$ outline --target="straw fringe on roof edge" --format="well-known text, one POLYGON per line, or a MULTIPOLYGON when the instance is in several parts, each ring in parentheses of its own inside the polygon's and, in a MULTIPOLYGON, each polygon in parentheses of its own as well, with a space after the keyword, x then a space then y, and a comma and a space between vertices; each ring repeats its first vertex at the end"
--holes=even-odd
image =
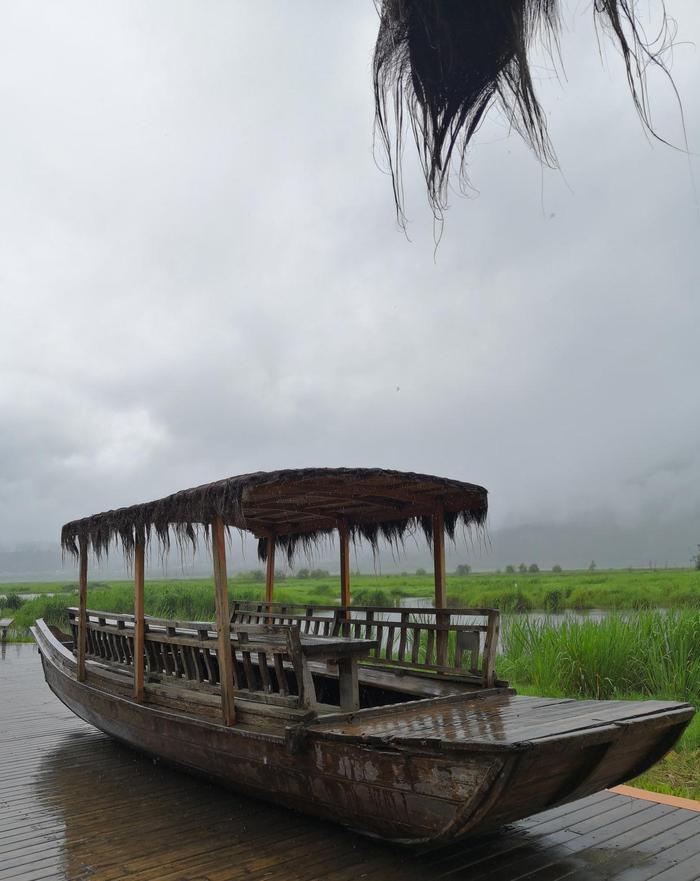
MULTIPOLYGON (((105 512, 64 524, 60 542, 64 552, 77 557, 82 544, 99 559, 108 556, 112 544, 120 544, 126 559, 131 559, 139 535, 148 547, 154 538, 164 554, 170 549, 173 538, 182 551, 189 545, 194 552, 202 541, 209 543, 209 525, 215 517, 221 517, 227 526, 247 530, 245 497, 254 489, 275 484, 280 487, 308 480, 333 480, 352 486, 355 481, 385 477, 403 484, 429 481, 453 495, 463 493, 464 499, 457 510, 453 503, 444 513, 446 534, 453 540, 458 524, 467 529, 485 526, 488 504, 486 491, 483 487, 428 475, 379 469, 325 469, 311 468, 271 472, 260 472, 234 477, 178 492, 158 500, 105 512)), ((381 537, 398 548, 406 537, 421 528, 429 543, 432 538, 432 510, 427 513, 372 522, 353 522, 352 516, 345 517, 352 542, 366 541, 376 553, 381 537)), ((334 533, 335 527, 282 531, 274 535, 276 547, 291 561, 299 550, 309 553, 323 539, 334 533)), ((267 537, 259 537, 258 556, 264 562, 267 557, 267 537)))
MULTIPOLYGON (((403 547, 405 537, 413 535, 420 527, 429 545, 432 545, 432 517, 422 516, 371 524, 354 524, 350 521, 348 525, 350 539, 355 545, 365 541, 376 556, 381 538, 396 548, 403 547)), ((319 542, 334 532, 331 528, 312 532, 275 537, 275 544, 286 556, 290 565, 300 549, 308 556, 319 542)), ((454 512, 445 512, 444 519, 445 531, 450 540, 454 540, 457 526, 461 523, 467 531, 473 527, 484 528, 486 519, 486 505, 482 512, 477 512, 471 509, 454 512)), ((267 561, 268 546, 267 539, 262 538, 258 540, 258 558, 263 562, 267 561)))
MULTIPOLYGON (((558 40, 563 0, 375 0, 381 19, 374 55, 373 70, 377 133, 388 161, 399 222, 405 225, 401 166, 406 128, 413 133, 427 186, 429 202, 437 219, 441 219, 448 203, 450 170, 453 165, 465 192, 471 190, 467 175, 467 149, 492 105, 499 104, 507 125, 522 136, 545 165, 557 167, 556 157, 548 136, 546 115, 537 98, 531 70, 533 44, 539 41, 550 56, 555 71, 560 60, 558 40)), ((650 69, 665 74, 675 92, 669 69, 676 30, 675 21, 666 14, 665 0, 657 1, 658 21, 649 25, 651 37, 647 38, 636 0, 592 0, 591 7, 597 32, 606 33, 619 51, 636 110, 649 133, 663 141, 654 129, 646 79, 650 69)))

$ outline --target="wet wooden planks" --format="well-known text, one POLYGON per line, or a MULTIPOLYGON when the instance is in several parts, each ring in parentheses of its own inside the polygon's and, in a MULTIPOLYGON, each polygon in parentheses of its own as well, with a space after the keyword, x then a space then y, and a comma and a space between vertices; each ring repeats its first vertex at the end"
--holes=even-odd
POLYGON ((390 738, 400 740, 435 738, 460 744, 506 745, 601 727, 612 723, 658 715, 678 709, 679 704, 659 701, 580 701, 505 694, 485 701, 478 699, 467 701, 412 706, 408 704, 389 715, 370 717, 358 716, 351 722, 321 724, 317 727, 328 735, 343 738, 360 736, 390 738))
POLYGON ((698 881, 700 877, 700 813, 607 792, 537 815, 496 834, 420 856, 378 844, 335 827, 220 789, 165 768, 118 745, 73 716, 53 697, 44 683, 35 647, 10 645, 0 661, 0 692, 9 711, 0 717, 0 880, 5 881, 89 881, 239 881, 318 881, 465 879, 472 881, 563 881, 698 881))

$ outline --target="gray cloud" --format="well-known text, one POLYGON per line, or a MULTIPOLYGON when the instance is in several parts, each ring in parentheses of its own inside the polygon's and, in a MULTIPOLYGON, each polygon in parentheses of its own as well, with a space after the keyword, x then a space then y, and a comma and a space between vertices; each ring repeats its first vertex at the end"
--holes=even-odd
MULTIPOLYGON (((2 199, 0 203, 0 534, 5 542, 55 538, 64 520, 242 471, 300 465, 366 464, 429 471, 483 483, 491 489, 492 529, 605 517, 628 526, 664 517, 698 524, 700 405, 698 261, 700 211, 693 185, 698 159, 646 141, 626 90, 619 59, 610 51, 601 66, 587 12, 571 3, 563 39, 567 82, 558 82, 542 58, 540 87, 563 170, 545 173, 496 114, 488 121, 470 158, 474 197, 455 197, 435 257, 432 227, 414 156, 405 156, 410 242, 395 227, 389 182, 373 162, 370 55, 377 22, 372 3, 277 2, 5 4, 0 45, 2 199)), ((700 145, 697 50, 686 42, 676 49, 674 71, 684 102, 690 148, 700 145)), ((651 95, 659 127, 676 143, 683 137, 673 91, 657 77, 651 95)), ((700 12, 692 0, 677 0, 672 9, 685 42, 700 37, 700 12)))

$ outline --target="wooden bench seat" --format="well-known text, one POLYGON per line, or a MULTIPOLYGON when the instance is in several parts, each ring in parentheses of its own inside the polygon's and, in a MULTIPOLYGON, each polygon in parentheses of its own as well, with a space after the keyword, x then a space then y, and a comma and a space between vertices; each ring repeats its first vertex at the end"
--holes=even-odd
MULTIPOLYGON (((325 713, 335 705, 350 709, 465 693, 485 689, 493 664, 487 660, 497 632, 497 617, 484 625, 467 618, 485 610, 375 609, 353 607, 349 610, 331 606, 332 614, 320 614, 316 607, 305 607, 303 616, 295 609, 256 604, 252 610, 235 603, 231 639, 236 699, 256 702, 271 707, 325 713), (347 648, 372 653, 368 663, 353 663, 349 680, 346 662, 339 673, 337 652, 347 648), (451 650, 451 664, 436 664, 435 649, 442 635, 451 650)), ((218 643, 213 622, 167 620, 145 617, 145 683, 154 696, 160 688, 207 694, 213 705, 220 697, 218 643)), ((134 617, 128 614, 87 611, 87 656, 129 679, 134 667, 134 617)), ((77 608, 68 610, 73 636, 77 640, 77 608)), ((494 679, 493 684, 506 685, 494 679)))
POLYGON ((377 639, 377 649, 361 662, 364 668, 374 667, 390 669, 396 673, 403 671, 457 677, 474 685, 489 688, 496 685, 495 660, 498 645, 500 618, 499 612, 493 609, 459 608, 342 606, 236 601, 232 605, 231 620, 233 625, 257 624, 296 625, 302 634, 325 636, 350 636, 356 639, 377 639))

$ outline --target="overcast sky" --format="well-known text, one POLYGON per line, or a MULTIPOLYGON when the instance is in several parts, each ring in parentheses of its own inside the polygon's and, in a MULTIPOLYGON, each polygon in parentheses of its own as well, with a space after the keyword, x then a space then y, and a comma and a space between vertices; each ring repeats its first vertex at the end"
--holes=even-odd
MULTIPOLYGON (((536 73, 562 172, 544 171, 496 112, 468 157, 475 197, 453 197, 441 244, 435 254, 432 222, 412 151, 407 149, 406 178, 410 242, 396 227, 389 181, 374 162, 370 58, 378 24, 372 0, 281 0, 225 2, 4 2, 0 8, 0 537, 4 543, 55 539, 66 520, 241 472, 299 466, 368 465, 423 471, 485 484, 490 493, 492 531, 535 523, 570 524, 598 517, 625 526, 687 522, 700 533, 700 251, 700 160, 646 139, 630 100, 620 59, 608 43, 599 57, 588 2, 566 1, 562 45, 566 79, 557 80, 544 58, 536 73)), ((690 151, 700 151, 700 10, 697 0, 666 0, 680 32, 672 69, 683 100, 690 151)), ((655 76, 650 93, 657 127, 670 141, 683 145, 679 108, 670 85, 655 76)))

